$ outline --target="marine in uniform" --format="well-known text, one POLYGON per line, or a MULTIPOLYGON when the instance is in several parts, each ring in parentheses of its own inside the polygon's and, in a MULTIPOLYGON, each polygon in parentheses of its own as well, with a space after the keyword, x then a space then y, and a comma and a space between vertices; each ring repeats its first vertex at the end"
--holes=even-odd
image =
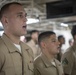
POLYGON ((38 44, 38 39, 39 31, 37 30, 33 30, 30 32, 31 40, 27 42, 27 46, 28 44, 29 48, 30 46, 33 52, 34 58, 36 58, 41 52, 41 51, 38 44))
POLYGON ((26 20, 26 15, 25 11, 23 7, 20 3, 14 2, 10 3, 8 3, 3 6, 0 11, 0 19, 2 24, 4 28, 4 34, 1 36, 0 41, 0 75, 34 75, 34 73, 33 68, 34 70, 33 61, 33 53, 31 49, 27 45, 20 41, 20 36, 22 36, 26 34, 26 24, 27 18, 26 20))
POLYGON ((35 75, 63 75, 63 69, 61 64, 56 58, 55 60, 55 55, 59 52, 58 47, 59 47, 59 43, 56 39, 56 34, 54 32, 50 31, 45 31, 47 32, 44 32, 39 35, 38 42, 42 52, 36 59, 35 57, 34 66, 34 71, 35 75))
POLYGON ((3 35, 0 39, 0 75, 33 75, 34 71, 32 70, 34 69, 33 64, 33 60, 32 51, 27 45, 22 42, 20 42, 21 49, 21 53, 19 50, 11 41, 7 36, 8 35, 4 34, 3 35))
POLYGON ((69 47, 63 55, 62 58, 62 63, 65 75, 76 75, 76 26, 75 24, 72 28, 71 33, 74 39, 74 41, 73 46, 69 47))
POLYGON ((41 54, 40 53, 40 57, 39 55, 35 60, 34 64, 35 68, 34 73, 35 71, 35 75, 63 75, 63 71, 61 63, 56 59, 53 61, 48 61, 47 57, 45 55, 41 54))
POLYGON ((65 75, 76 75, 76 44, 73 44, 73 46, 67 49, 67 50, 62 57, 62 62, 65 75))

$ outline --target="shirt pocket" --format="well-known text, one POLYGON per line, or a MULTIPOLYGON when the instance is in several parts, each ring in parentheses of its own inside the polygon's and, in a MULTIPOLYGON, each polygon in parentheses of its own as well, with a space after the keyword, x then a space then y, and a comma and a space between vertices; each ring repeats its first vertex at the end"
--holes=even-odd
POLYGON ((14 75, 15 74, 14 70, 12 66, 7 66, 9 67, 4 68, 3 72, 5 73, 2 75, 14 75))
POLYGON ((32 62, 28 64, 28 69, 33 72, 34 68, 33 63, 32 62))

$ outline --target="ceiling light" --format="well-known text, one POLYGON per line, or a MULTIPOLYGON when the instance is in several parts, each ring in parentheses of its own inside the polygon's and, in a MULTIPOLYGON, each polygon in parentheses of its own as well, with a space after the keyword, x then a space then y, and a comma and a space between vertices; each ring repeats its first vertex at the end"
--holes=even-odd
POLYGON ((27 18, 27 24, 38 23, 39 21, 39 19, 29 18, 27 18))
POLYGON ((68 27, 68 24, 62 23, 59 25, 66 27, 68 27))

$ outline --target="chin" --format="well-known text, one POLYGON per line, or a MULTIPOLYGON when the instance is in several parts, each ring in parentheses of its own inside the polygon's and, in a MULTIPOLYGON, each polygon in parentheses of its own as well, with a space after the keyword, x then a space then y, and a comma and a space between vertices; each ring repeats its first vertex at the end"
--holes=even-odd
POLYGON ((59 53, 59 51, 58 51, 54 53, 55 55, 59 53))
POLYGON ((27 33, 28 32, 24 32, 23 34, 22 32, 22 35, 26 35, 27 33))

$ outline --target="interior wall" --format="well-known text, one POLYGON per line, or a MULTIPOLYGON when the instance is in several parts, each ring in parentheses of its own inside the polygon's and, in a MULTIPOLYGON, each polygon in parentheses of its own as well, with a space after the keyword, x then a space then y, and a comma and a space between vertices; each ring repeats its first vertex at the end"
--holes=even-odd
POLYGON ((71 31, 69 30, 63 31, 65 30, 54 30, 57 35, 57 36, 62 35, 63 35, 65 39, 65 43, 62 48, 63 52, 62 50, 63 54, 69 46, 69 39, 72 39, 71 31))

